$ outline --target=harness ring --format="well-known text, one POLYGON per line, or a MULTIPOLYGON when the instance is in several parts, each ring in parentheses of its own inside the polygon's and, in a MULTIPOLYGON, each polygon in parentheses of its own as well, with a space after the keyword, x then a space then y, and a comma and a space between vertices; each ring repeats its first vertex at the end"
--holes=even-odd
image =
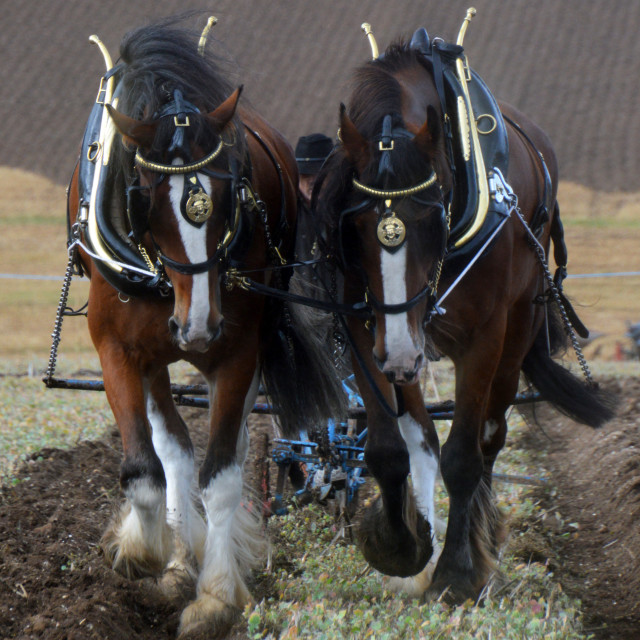
POLYGON ((476 119, 476 125, 478 133, 482 135, 488 135, 494 131, 497 127, 497 123, 496 118, 492 115, 487 113, 479 115, 476 119), (479 123, 484 119, 488 119, 491 125, 488 130, 481 130, 479 127, 479 123))
POLYGON ((87 153, 87 158, 90 162, 94 163, 98 158, 102 152, 102 144, 98 141, 94 141, 88 146, 87 153))

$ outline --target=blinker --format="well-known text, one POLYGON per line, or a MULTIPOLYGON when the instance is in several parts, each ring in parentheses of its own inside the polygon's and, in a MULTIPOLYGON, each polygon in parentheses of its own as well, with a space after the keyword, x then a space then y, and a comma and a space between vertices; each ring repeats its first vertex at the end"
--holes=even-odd
POLYGON ((392 201, 388 198, 385 202, 385 211, 378 223, 377 228, 377 236, 378 240, 383 247, 390 251, 395 251, 404 243, 406 236, 406 227, 403 221, 396 216, 395 212, 391 209, 392 201))

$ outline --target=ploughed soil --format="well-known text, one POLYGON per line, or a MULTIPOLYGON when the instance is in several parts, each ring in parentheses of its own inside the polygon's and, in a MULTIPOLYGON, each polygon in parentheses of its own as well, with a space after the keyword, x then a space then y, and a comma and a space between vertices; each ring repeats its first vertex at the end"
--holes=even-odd
MULTIPOLYGON (((33 455, 18 472, 19 483, 0 489, 0 638, 61 640, 174 638, 178 627, 180 610, 159 597, 152 580, 128 582, 105 565, 97 543, 121 498, 117 480, 121 452, 119 438, 115 430, 102 440, 83 443, 68 451, 48 449, 33 455)), ((606 386, 621 394, 620 415, 599 431, 591 431, 541 407, 545 434, 535 428, 526 438, 526 445, 538 450, 537 458, 552 471, 553 490, 539 490, 548 516, 531 525, 531 548, 537 545, 550 555, 565 590, 582 598, 586 629, 600 639, 637 639, 640 619, 640 381, 633 379, 605 380, 606 386)), ((273 436, 270 417, 251 415, 253 449, 246 466, 251 484, 259 490, 263 475, 266 436, 273 436)), ((187 408, 185 418, 197 426, 193 431, 198 445, 204 442, 205 411, 187 408)), ((250 585, 258 600, 269 594, 269 584, 250 585)), ((245 628, 239 623, 230 637, 246 638, 245 628)))

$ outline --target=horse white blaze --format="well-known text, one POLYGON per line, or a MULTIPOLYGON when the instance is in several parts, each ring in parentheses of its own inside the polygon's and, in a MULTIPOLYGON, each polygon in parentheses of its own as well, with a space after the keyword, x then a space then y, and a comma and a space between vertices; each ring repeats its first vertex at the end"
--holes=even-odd
MULTIPOLYGON (((176 218, 181 239, 189 262, 194 263, 205 262, 209 257, 207 251, 207 223, 198 228, 189 223, 181 214, 180 205, 183 194, 185 176, 181 174, 171 175, 169 179, 171 204, 176 218)), ((188 331, 184 338, 185 342, 195 341, 199 339, 207 339, 209 335, 208 320, 210 312, 209 272, 192 275, 191 302, 186 324, 188 331)), ((208 176, 198 173, 198 178, 207 194, 211 195, 212 187, 208 176)), ((182 160, 176 159, 173 164, 182 164, 182 160)))
MULTIPOLYGON (((409 325, 407 312, 385 315, 385 347, 387 359, 385 368, 411 372, 415 369, 416 359, 422 352, 417 348, 409 325)), ((405 303, 408 298, 406 280, 407 254, 406 245, 395 252, 391 253, 381 248, 380 260, 383 291, 383 303, 389 305, 405 303)))

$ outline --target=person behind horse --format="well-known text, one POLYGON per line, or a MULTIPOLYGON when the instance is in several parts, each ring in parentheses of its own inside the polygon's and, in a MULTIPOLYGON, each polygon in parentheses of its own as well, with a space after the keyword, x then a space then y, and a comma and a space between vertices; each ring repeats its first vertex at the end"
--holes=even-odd
MULTIPOLYGON (((299 173, 298 192, 298 225, 296 237, 296 253, 298 260, 311 260, 317 251, 317 226, 314 222, 311 206, 311 201, 314 184, 322 166, 334 147, 333 141, 326 135, 318 132, 299 137, 295 149, 295 157, 299 173)), ((296 490, 302 489, 305 484, 306 476, 304 468, 298 463, 294 462, 289 469, 289 479, 296 490)), ((315 275, 305 270, 304 280, 310 279, 318 286, 315 275)), ((307 428, 303 427, 300 433, 300 440, 308 440, 307 428)))
POLYGON ((312 133, 298 139, 295 150, 295 156, 299 172, 299 193, 297 251, 299 259, 311 259, 316 241, 316 231, 317 225, 314 224, 311 207, 311 198, 316 178, 326 159, 334 149, 334 143, 330 138, 321 133, 312 133))

